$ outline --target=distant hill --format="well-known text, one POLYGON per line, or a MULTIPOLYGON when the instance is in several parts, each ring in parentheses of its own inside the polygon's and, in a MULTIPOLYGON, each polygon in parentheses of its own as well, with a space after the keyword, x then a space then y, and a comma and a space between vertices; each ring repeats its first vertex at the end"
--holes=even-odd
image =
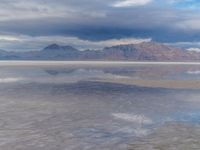
POLYGON ((188 51, 186 50, 174 47, 167 46, 159 43, 151 42, 142 42, 144 43, 136 44, 121 45, 110 47, 104 48, 103 52, 104 56, 103 58, 115 60, 121 59, 119 60, 129 60, 148 61, 185 61, 196 60, 194 61, 200 60, 200 53, 188 51))
POLYGON ((172 47, 162 44, 154 42, 142 42, 144 43, 136 44, 132 44, 120 45, 109 47, 107 47, 101 50, 89 50, 81 51, 77 49, 70 46, 62 46, 55 44, 50 45, 39 51, 19 52, 9 52, 2 50, 0 50, 0 59, 3 60, 113 60, 117 61, 117 60, 140 61, 200 61, 200 53, 196 52, 188 51, 180 48, 172 47))

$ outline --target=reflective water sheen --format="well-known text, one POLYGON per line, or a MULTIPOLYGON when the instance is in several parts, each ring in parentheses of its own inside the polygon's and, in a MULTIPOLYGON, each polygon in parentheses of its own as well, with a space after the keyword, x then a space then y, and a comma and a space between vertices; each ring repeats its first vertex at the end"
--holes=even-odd
POLYGON ((58 65, 54 66, 48 65, 36 65, 0 66, 0 149, 3 150, 103 150, 125 150, 129 149, 138 150, 154 149, 156 150, 179 149, 184 150, 184 145, 186 149, 200 148, 198 140, 200 136, 200 89, 198 85, 200 77, 200 65, 142 65, 138 64, 106 65, 98 65, 92 63, 88 65, 58 65), (181 88, 175 84, 170 88, 164 84, 177 81, 182 82, 187 84, 181 84, 181 88), (155 87, 153 82, 145 86, 146 81, 158 81, 163 83, 159 84, 155 87), (194 82, 198 84, 191 89, 194 82), (140 85, 139 81, 145 81, 140 85))

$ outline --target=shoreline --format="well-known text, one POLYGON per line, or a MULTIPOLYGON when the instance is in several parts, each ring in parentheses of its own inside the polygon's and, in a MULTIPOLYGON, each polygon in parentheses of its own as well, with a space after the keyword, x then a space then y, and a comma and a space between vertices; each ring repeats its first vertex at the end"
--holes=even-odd
POLYGON ((29 66, 46 65, 44 66, 52 65, 56 66, 61 65, 79 65, 83 66, 84 65, 89 66, 93 66, 98 65, 96 66, 110 65, 114 65, 112 66, 119 65, 154 65, 200 65, 200 62, 154 62, 136 61, 61 61, 43 60, 0 60, 0 66, 29 66))

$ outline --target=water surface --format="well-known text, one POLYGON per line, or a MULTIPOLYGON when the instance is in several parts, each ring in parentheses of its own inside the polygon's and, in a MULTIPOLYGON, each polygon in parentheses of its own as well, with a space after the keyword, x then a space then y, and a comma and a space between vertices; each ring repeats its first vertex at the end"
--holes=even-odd
MULTIPOLYGON (((196 87, 191 89, 186 86, 185 88, 167 88, 164 86, 159 87, 140 85, 135 85, 129 81, 164 81, 199 82, 200 76, 200 65, 176 64, 177 65, 168 64, 123 64, 111 65, 90 63, 85 65, 79 64, 68 63, 54 65, 46 63, 45 65, 32 65, 28 62, 24 65, 0 65, 0 149, 3 150, 90 150, 116 150, 137 149, 145 149, 145 146, 152 146, 147 138, 155 140, 150 142, 154 145, 163 142, 158 140, 160 136, 167 135, 166 133, 178 139, 183 130, 185 136, 180 141, 187 140, 193 132, 197 133, 196 137, 192 137, 193 142, 199 135, 200 111, 200 88, 196 87), (180 127, 181 132, 177 132, 173 134, 170 131, 180 127), (120 81, 127 81, 129 82, 118 82, 120 81)), ((166 149, 165 146, 160 148, 166 149)))

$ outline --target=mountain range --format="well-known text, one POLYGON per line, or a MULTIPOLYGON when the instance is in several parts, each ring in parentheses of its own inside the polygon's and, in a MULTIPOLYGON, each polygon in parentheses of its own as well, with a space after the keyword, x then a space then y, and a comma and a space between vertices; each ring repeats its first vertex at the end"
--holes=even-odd
POLYGON ((200 61, 200 53, 194 51, 190 51, 183 49, 175 47, 168 46, 160 43, 152 42, 142 42, 144 43, 136 44, 132 44, 120 45, 109 47, 105 47, 104 49, 100 50, 79 50, 70 46, 62 46, 55 44, 50 45, 39 51, 17 52, 11 52, 3 50, 0 50, 0 60, 113 60, 118 61, 116 60, 138 61, 200 61))

